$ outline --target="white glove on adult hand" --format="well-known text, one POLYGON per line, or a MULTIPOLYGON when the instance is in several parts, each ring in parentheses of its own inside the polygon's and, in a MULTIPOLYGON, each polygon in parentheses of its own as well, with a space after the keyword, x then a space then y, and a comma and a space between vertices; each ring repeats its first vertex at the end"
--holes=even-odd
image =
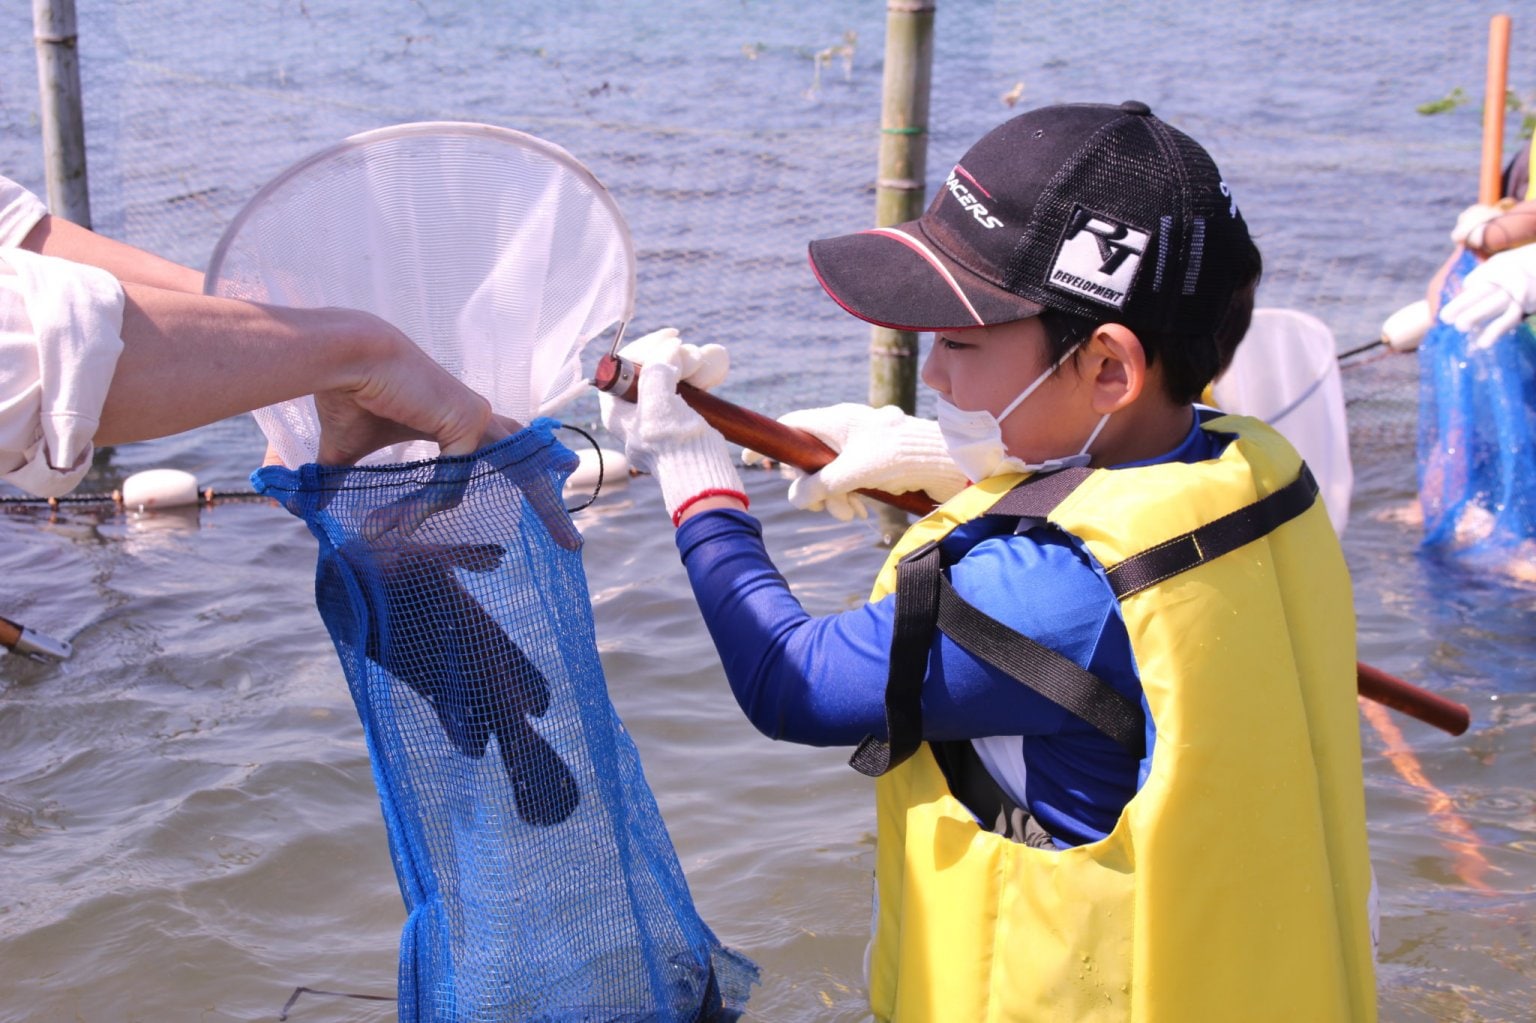
POLYGON ((1470 248, 1480 249, 1482 244, 1484 229, 1487 223, 1501 216, 1505 211, 1504 206, 1493 204, 1474 204, 1461 212, 1450 234, 1450 238, 1454 243, 1463 244, 1470 248))
MULTIPOLYGON (((842 404, 792 412, 778 419, 782 424, 809 432, 840 454, 818 472, 807 475, 791 468, 785 472, 793 479, 788 494, 790 502, 798 508, 815 511, 824 510, 843 521, 868 516, 867 502, 853 491, 872 488, 895 494, 921 490, 940 503, 960 492, 969 482, 950 456, 936 422, 906 415, 896 406, 873 407, 857 403, 842 404)), ((762 456, 749 452, 743 460, 762 460, 762 456)))
POLYGON ((1485 349, 1520 323, 1524 316, 1536 309, 1536 243, 1498 253, 1490 257, 1466 276, 1460 293, 1444 305, 1440 312, 1440 319, 1468 336, 1477 333, 1471 344, 1474 348, 1485 349))
POLYGON ((704 350, 678 341, 677 332, 669 328, 642 338, 621 350, 621 355, 642 363, 636 402, 630 403, 599 392, 601 416, 605 428, 622 442, 630 464, 657 477, 666 507, 675 524, 680 511, 696 498, 710 492, 725 492, 745 496, 742 480, 733 463, 723 437, 676 393, 686 363, 715 383, 724 377, 724 366, 718 365, 725 350, 719 345, 703 347, 718 349, 720 356, 702 354, 704 350))

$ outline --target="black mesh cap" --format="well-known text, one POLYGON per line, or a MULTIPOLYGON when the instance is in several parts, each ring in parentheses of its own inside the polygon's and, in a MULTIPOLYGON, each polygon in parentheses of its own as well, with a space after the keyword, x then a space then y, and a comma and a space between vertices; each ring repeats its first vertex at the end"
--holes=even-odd
POLYGON ((1147 105, 1132 101, 1117 106, 1078 104, 1044 107, 1013 118, 987 134, 964 155, 922 217, 906 224, 811 242, 810 261, 821 285, 846 310, 874 324, 913 331, 951 330, 1023 319, 1046 308, 1126 325, 1136 332, 1214 333, 1247 261, 1238 257, 1249 245, 1247 228, 1213 160, 1197 142, 1152 115, 1147 105))

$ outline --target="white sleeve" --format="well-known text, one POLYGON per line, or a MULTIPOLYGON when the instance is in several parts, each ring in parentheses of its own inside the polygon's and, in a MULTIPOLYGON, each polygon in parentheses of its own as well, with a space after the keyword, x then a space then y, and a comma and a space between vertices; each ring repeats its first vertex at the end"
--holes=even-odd
POLYGON ((91 466, 92 441, 122 347, 123 289, 114 276, 98 268, 13 248, 0 250, 0 478, 37 496, 60 496, 76 486, 91 466))
POLYGON ((46 206, 37 196, 10 179, 0 176, 0 248, 17 247, 47 212, 46 206))

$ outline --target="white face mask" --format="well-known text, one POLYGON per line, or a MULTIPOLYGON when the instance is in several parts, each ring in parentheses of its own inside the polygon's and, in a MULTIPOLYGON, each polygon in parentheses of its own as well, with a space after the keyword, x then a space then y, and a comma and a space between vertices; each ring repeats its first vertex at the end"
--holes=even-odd
POLYGON ((997 417, 985 410, 968 411, 960 409, 940 396, 936 400, 937 420, 949 453, 961 470, 975 483, 1004 472, 1041 472, 1088 464, 1091 459, 1089 449, 1109 418, 1110 412, 1103 415, 1077 454, 1032 463, 1007 455, 1001 432, 1001 422, 1049 378, 1074 351, 1075 347, 1065 354, 1031 383, 997 417))

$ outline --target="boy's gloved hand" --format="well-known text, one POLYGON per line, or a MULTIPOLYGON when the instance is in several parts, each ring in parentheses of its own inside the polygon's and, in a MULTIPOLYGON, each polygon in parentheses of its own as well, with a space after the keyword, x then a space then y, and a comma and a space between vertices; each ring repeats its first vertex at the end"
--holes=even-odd
POLYGON ((1520 323, 1524 316, 1536 310, 1536 243, 1498 253, 1489 258, 1466 276, 1460 293, 1444 305, 1440 312, 1440 319, 1465 334, 1476 333, 1471 346, 1480 349, 1490 347, 1495 341, 1520 323))
POLYGON ((723 381, 729 363, 724 347, 717 345, 695 346, 682 343, 676 330, 669 328, 645 336, 621 349, 620 355, 642 365, 636 402, 630 403, 601 392, 599 398, 603 426, 624 444, 625 453, 632 466, 655 476, 661 485, 664 503, 675 524, 682 510, 699 497, 724 493, 746 500, 743 485, 723 438, 675 392, 681 380, 704 388, 723 381))
MULTIPOLYGON (((785 472, 792 480, 788 495, 791 503, 804 510, 825 510, 842 521, 868 516, 867 502, 853 491, 872 488, 893 493, 923 491, 940 503, 960 492, 969 482, 950 456, 936 422, 906 415, 896 406, 873 407, 857 403, 845 403, 832 406, 796 411, 780 417, 779 423, 809 432, 840 454, 818 472, 808 475, 787 466, 785 472)), ((764 461, 762 455, 746 451, 744 461, 764 461)))
POLYGON ((660 328, 623 346, 618 354, 630 361, 641 364, 656 362, 673 362, 679 372, 679 380, 707 391, 723 382, 729 369, 729 353, 721 344, 711 343, 700 346, 682 342, 677 328, 660 328))

